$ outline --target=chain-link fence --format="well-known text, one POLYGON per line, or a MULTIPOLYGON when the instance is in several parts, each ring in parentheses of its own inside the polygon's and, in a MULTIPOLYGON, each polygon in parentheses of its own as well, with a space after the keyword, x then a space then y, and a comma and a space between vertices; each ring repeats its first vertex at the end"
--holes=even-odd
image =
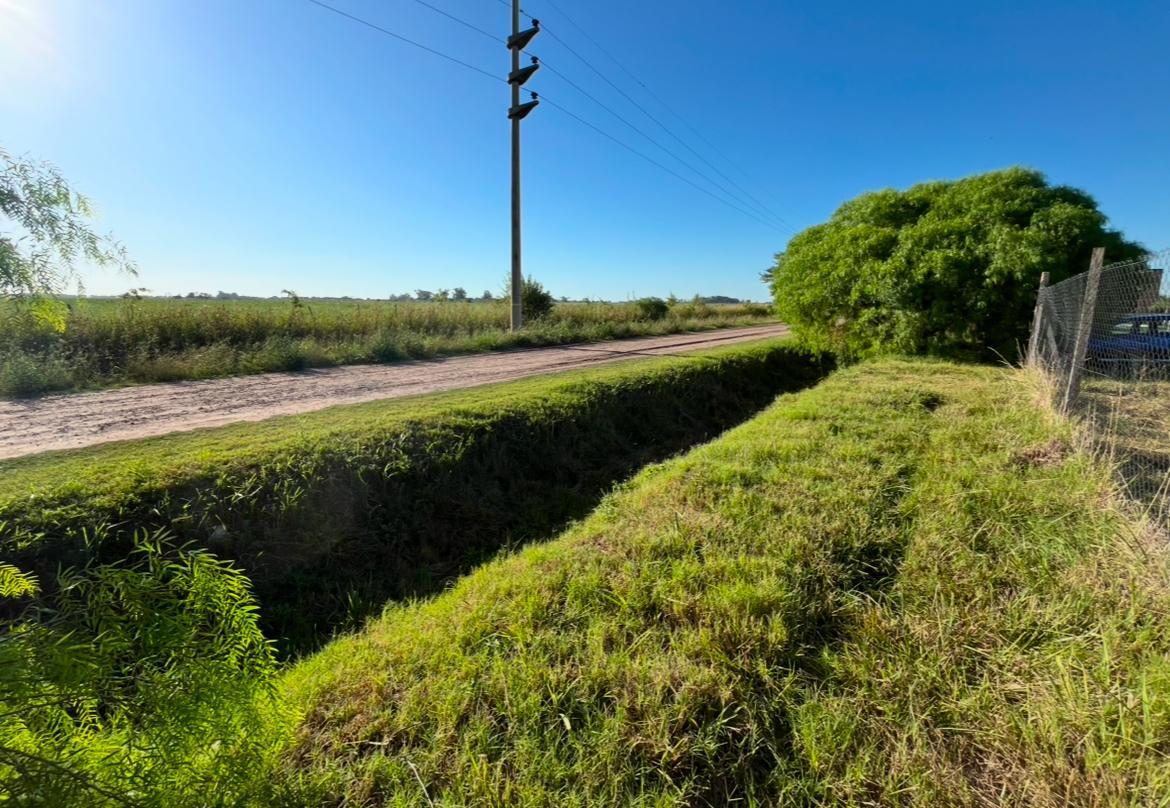
POLYGON ((1028 354, 1028 363, 1047 372, 1058 408, 1085 416, 1100 447, 1113 459, 1131 496, 1164 521, 1170 521, 1170 271, 1170 249, 1137 260, 1101 266, 1102 253, 1095 254, 1092 269, 1053 286, 1044 286, 1039 291, 1028 354))

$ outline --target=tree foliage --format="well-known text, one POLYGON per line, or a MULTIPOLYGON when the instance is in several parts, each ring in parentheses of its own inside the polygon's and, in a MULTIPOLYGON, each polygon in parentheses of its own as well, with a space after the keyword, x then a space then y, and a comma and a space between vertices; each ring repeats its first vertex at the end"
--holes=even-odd
POLYGON ((646 297, 634 301, 638 310, 640 318, 645 320, 654 321, 662 320, 669 314, 670 306, 666 301, 656 297, 646 297))
POLYGON ((47 298, 63 291, 66 284, 77 277, 77 264, 83 261, 100 266, 109 266, 134 274, 134 267, 122 245, 110 237, 95 233, 88 222, 93 216, 92 205, 86 197, 74 191, 56 168, 48 163, 15 157, 0 147, 0 226, 5 227, 0 232, 0 298, 10 298, 33 303, 35 312, 50 319, 54 310, 47 298))
POLYGON ((1145 250, 1109 228, 1094 199, 1080 189, 1049 185, 1042 173, 1017 167, 958 180, 923 183, 902 192, 890 189, 862 195, 842 205, 827 222, 808 229, 795 236, 765 278, 770 281, 779 314, 813 348, 832 350, 846 358, 897 352, 1016 358, 1027 334, 1041 272, 1048 271, 1054 283, 1087 269, 1092 247, 1105 246, 1107 261, 1138 257, 1145 250))
MULTIPOLYGON (((551 312, 555 302, 555 297, 530 275, 524 278, 521 287, 521 304, 525 322, 541 320, 551 312)), ((511 294, 511 281, 510 276, 506 281, 503 293, 503 299, 510 300, 511 294)))
POLYGON ((0 790, 20 804, 61 805, 211 806, 243 804, 258 787, 255 774, 268 755, 284 714, 275 690, 273 651, 259 629, 250 584, 240 572, 203 551, 175 548, 163 534, 139 536, 127 560, 65 572, 51 593, 40 593, 35 579, 5 564, 0 569, 0 710, 0 790))

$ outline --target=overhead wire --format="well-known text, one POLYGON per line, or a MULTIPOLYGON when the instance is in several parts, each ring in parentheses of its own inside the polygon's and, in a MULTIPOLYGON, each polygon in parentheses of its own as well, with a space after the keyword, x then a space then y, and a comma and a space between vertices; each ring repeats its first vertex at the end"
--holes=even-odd
POLYGON ((306 0, 308 2, 400 41, 408 44, 495 80, 507 83, 505 78, 418 42, 357 16, 344 11, 320 0, 306 0))
POLYGON ((556 103, 543 94, 537 94, 540 100, 544 102, 627 150, 640 158, 666 172, 712 198, 768 227, 778 230, 777 226, 749 210, 731 202, 717 195, 683 175, 631 146, 620 139, 581 117, 564 107, 556 103))
MULTIPOLYGON (((583 88, 562 72, 557 70, 542 57, 526 49, 525 53, 538 59, 542 67, 555 75, 644 138, 733 200, 737 199, 737 195, 667 147, 583 88)), ((424 0, 413 0, 417 3, 451 20, 496 42, 506 43, 506 39, 500 37, 424 0)), ((746 193, 741 187, 740 192, 750 199, 751 195, 746 193)), ((725 180, 734 183, 731 179, 724 176, 725 180)), ((506 0, 499 1, 507 6, 506 0)), ((741 204, 746 200, 740 199, 741 204)), ((712 170, 719 171, 712 166, 712 170)))
MULTIPOLYGON (((734 210, 768 227, 775 228, 775 224, 762 218, 754 212, 716 194, 685 176, 647 155, 540 93, 534 93, 539 99, 583 125, 608 139, 642 159, 734 210)), ((383 34, 432 54, 470 70, 506 84, 507 80, 495 74, 397 33, 391 30, 345 11, 320 0, 308 0, 306 1, 383 34)), ((495 39, 495 36, 481 30, 481 32, 495 39)), ((424 5, 431 6, 422 0, 415 0, 424 5)))
POLYGON ((507 41, 504 38, 483 29, 424 0, 413 0, 417 3, 431 10, 487 37, 497 42, 503 43, 507 41))
POLYGON ((540 63, 543 67, 600 107, 633 131, 690 170, 731 199, 743 203, 736 196, 695 166, 648 133, 592 94, 563 73, 550 66, 541 58, 540 63))
MULTIPOLYGON (((794 229, 782 216, 774 211, 765 203, 725 173, 627 94, 597 68, 544 24, 543 30, 575 56, 638 109, 728 183, 753 202, 758 209, 781 223, 788 229, 794 229)), ((624 65, 581 26, 553 0, 543 0, 594 46, 606 56, 675 118, 730 165, 735 166, 740 173, 747 177, 747 173, 741 168, 644 83, 635 73, 624 65)), ((509 5, 508 0, 496 0, 505 5, 509 5)), ((531 19, 531 15, 522 9, 523 14, 531 19)))
MULTIPOLYGON (((531 51, 525 50, 525 53, 537 59, 543 68, 557 76, 659 149, 664 152, 731 199, 750 208, 751 204, 739 198, 727 188, 640 128, 575 82, 562 72, 557 70, 544 59, 531 51)), ((413 0, 417 3, 496 42, 506 43, 506 39, 500 37, 424 0, 413 0)), ((741 193, 751 199, 751 195, 740 189, 741 193)), ((498 0, 504 5, 510 7, 506 0, 498 0)), ((724 175, 724 179, 735 183, 724 175)), ((527 16, 531 19, 531 15, 521 11, 527 16)), ((718 168, 710 167, 718 173, 718 168)))
MULTIPOLYGON (((542 31, 546 33, 566 49, 662 130, 693 154, 701 161, 726 180, 733 182, 700 153, 691 146, 629 94, 596 67, 592 63, 552 30, 542 25, 542 31)), ((757 206, 767 215, 777 218, 776 214, 772 213, 764 206, 756 202, 757 206)), ((711 181, 718 187, 722 187, 717 182, 711 181)), ((730 196, 735 196, 724 189, 730 196)))

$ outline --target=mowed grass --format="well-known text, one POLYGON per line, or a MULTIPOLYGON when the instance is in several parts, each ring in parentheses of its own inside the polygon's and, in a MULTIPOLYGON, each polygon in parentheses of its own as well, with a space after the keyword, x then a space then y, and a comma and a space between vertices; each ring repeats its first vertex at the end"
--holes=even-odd
POLYGON ((816 805, 979 806, 1153 806, 1170 802, 1170 605, 1166 545, 1116 507, 1109 469, 1082 450, 1075 429, 1038 406, 1034 386, 1019 372, 925 361, 886 360, 841 371, 811 391, 784 396, 761 416, 678 459, 647 469, 561 537, 484 566, 444 594, 416 604, 393 606, 359 633, 338 640, 286 673, 285 687, 301 716, 277 779, 303 789, 302 804, 595 806, 816 805))
POLYGON ((508 331, 509 309, 505 302, 407 302, 339 300, 224 300, 132 298, 69 301, 63 331, 46 326, 0 300, 0 396, 17 396, 108 385, 199 379, 262 372, 399 360, 626 337, 665 334, 770 322, 771 308, 761 305, 707 305, 697 301, 673 305, 664 317, 650 320, 634 303, 558 303, 549 314, 516 333, 508 331))

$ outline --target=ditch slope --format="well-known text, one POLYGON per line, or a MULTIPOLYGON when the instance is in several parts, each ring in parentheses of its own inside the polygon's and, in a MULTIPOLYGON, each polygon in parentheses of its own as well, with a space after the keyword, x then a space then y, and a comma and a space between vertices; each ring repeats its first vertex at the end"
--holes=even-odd
POLYGON ((693 446, 752 416, 782 392, 804 387, 821 378, 829 366, 784 339, 630 363, 429 396, 366 403, 248 424, 0 461, 0 555, 52 582, 56 568, 123 556, 137 531, 167 530, 179 539, 240 563, 255 585, 266 632, 287 652, 301 651, 378 611, 387 600, 430 594, 456 575, 506 547, 551 535, 569 520, 584 516, 608 490, 644 465, 693 446))
POLYGON ((1081 450, 1073 427, 1036 406, 1035 392, 1021 372, 923 361, 884 361, 844 370, 810 391, 783 397, 764 414, 689 454, 643 472, 560 538, 486 565, 437 598, 396 608, 293 669, 285 682, 301 716, 278 777, 303 793, 303 805, 713 806, 718 805, 1081 806, 1162 805, 1170 789, 1170 593, 1166 549, 1116 506, 1108 469, 1081 450))

